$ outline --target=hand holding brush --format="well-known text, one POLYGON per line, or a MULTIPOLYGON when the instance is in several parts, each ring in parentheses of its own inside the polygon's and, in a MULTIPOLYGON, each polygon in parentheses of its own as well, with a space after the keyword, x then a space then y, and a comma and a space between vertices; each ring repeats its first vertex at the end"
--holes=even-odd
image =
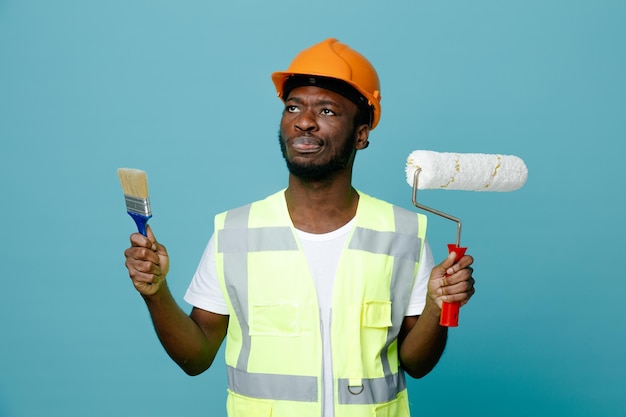
POLYGON ((128 168, 119 168, 118 173, 124 194, 128 214, 135 222, 139 233, 131 234, 131 248, 127 249, 125 253, 127 259, 126 264, 135 288, 143 295, 154 295, 160 288, 160 284, 165 280, 169 267, 169 260, 166 249, 163 245, 158 244, 151 229, 147 223, 152 216, 148 192, 147 175, 145 171, 128 168))

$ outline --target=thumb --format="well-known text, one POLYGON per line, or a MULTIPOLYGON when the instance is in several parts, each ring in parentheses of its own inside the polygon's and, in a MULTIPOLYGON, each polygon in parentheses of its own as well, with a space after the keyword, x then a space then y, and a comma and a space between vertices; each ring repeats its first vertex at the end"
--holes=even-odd
POLYGON ((456 261, 456 253, 452 251, 448 254, 447 258, 442 261, 439 265, 439 269, 441 267, 442 275, 445 275, 448 269, 454 265, 456 261))
POLYGON ((146 230, 147 233, 146 234, 147 238, 152 242, 152 247, 150 248, 154 251, 156 251, 158 247, 158 244, 150 226, 151 225, 147 225, 146 230))

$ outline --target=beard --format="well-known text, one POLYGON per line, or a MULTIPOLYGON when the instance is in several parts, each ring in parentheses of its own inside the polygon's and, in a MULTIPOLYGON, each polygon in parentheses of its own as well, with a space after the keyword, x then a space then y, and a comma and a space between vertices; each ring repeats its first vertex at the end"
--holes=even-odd
POLYGON ((314 181, 318 181, 331 178, 335 174, 343 170, 352 162, 355 151, 354 146, 354 138, 357 132, 355 128, 344 141, 344 145, 339 150, 330 160, 321 163, 311 162, 306 163, 296 162, 289 160, 286 149, 286 142, 279 131, 278 137, 282 154, 290 174, 302 180, 314 181))

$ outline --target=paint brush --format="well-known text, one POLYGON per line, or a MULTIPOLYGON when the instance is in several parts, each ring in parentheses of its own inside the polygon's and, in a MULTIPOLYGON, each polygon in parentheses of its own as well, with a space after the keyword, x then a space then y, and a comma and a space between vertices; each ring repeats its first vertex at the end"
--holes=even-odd
POLYGON ((139 232, 146 237, 146 229, 148 221, 152 216, 149 199, 147 177, 146 172, 141 170, 128 168, 119 168, 118 173, 123 191, 128 214, 133 218, 137 226, 139 232))

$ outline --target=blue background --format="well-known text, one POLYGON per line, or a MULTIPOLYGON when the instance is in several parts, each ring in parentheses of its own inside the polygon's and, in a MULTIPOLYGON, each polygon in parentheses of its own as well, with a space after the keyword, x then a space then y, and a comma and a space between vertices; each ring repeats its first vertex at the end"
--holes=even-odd
MULTIPOLYGON (((170 288, 186 310, 182 297, 211 232, 214 213, 260 198, 286 185, 286 172, 276 139, 281 108, 268 75, 286 68, 298 50, 333 36, 365 54, 377 68, 382 81, 383 115, 369 148, 358 155, 354 183, 360 190, 413 209, 404 175, 405 159, 413 149, 514 154, 525 160, 530 172, 527 184, 515 193, 424 191, 419 200, 463 219, 463 242, 476 259, 477 295, 461 314, 461 326, 451 331, 449 346, 435 372, 409 384, 414 415, 459 416, 626 416, 626 349, 624 249, 624 157, 626 133, 626 2, 561 0, 391 1, 164 1, 0 0, 0 261, 0 416, 152 416, 193 415, 224 416, 226 378, 222 358, 203 376, 189 378, 170 361, 155 337, 145 306, 128 279, 122 256, 135 225, 127 214, 115 169, 126 166, 148 171, 155 233, 171 254, 170 288)), ((439 261, 445 256, 445 244, 454 239, 455 224, 431 216, 429 238, 439 261)))

